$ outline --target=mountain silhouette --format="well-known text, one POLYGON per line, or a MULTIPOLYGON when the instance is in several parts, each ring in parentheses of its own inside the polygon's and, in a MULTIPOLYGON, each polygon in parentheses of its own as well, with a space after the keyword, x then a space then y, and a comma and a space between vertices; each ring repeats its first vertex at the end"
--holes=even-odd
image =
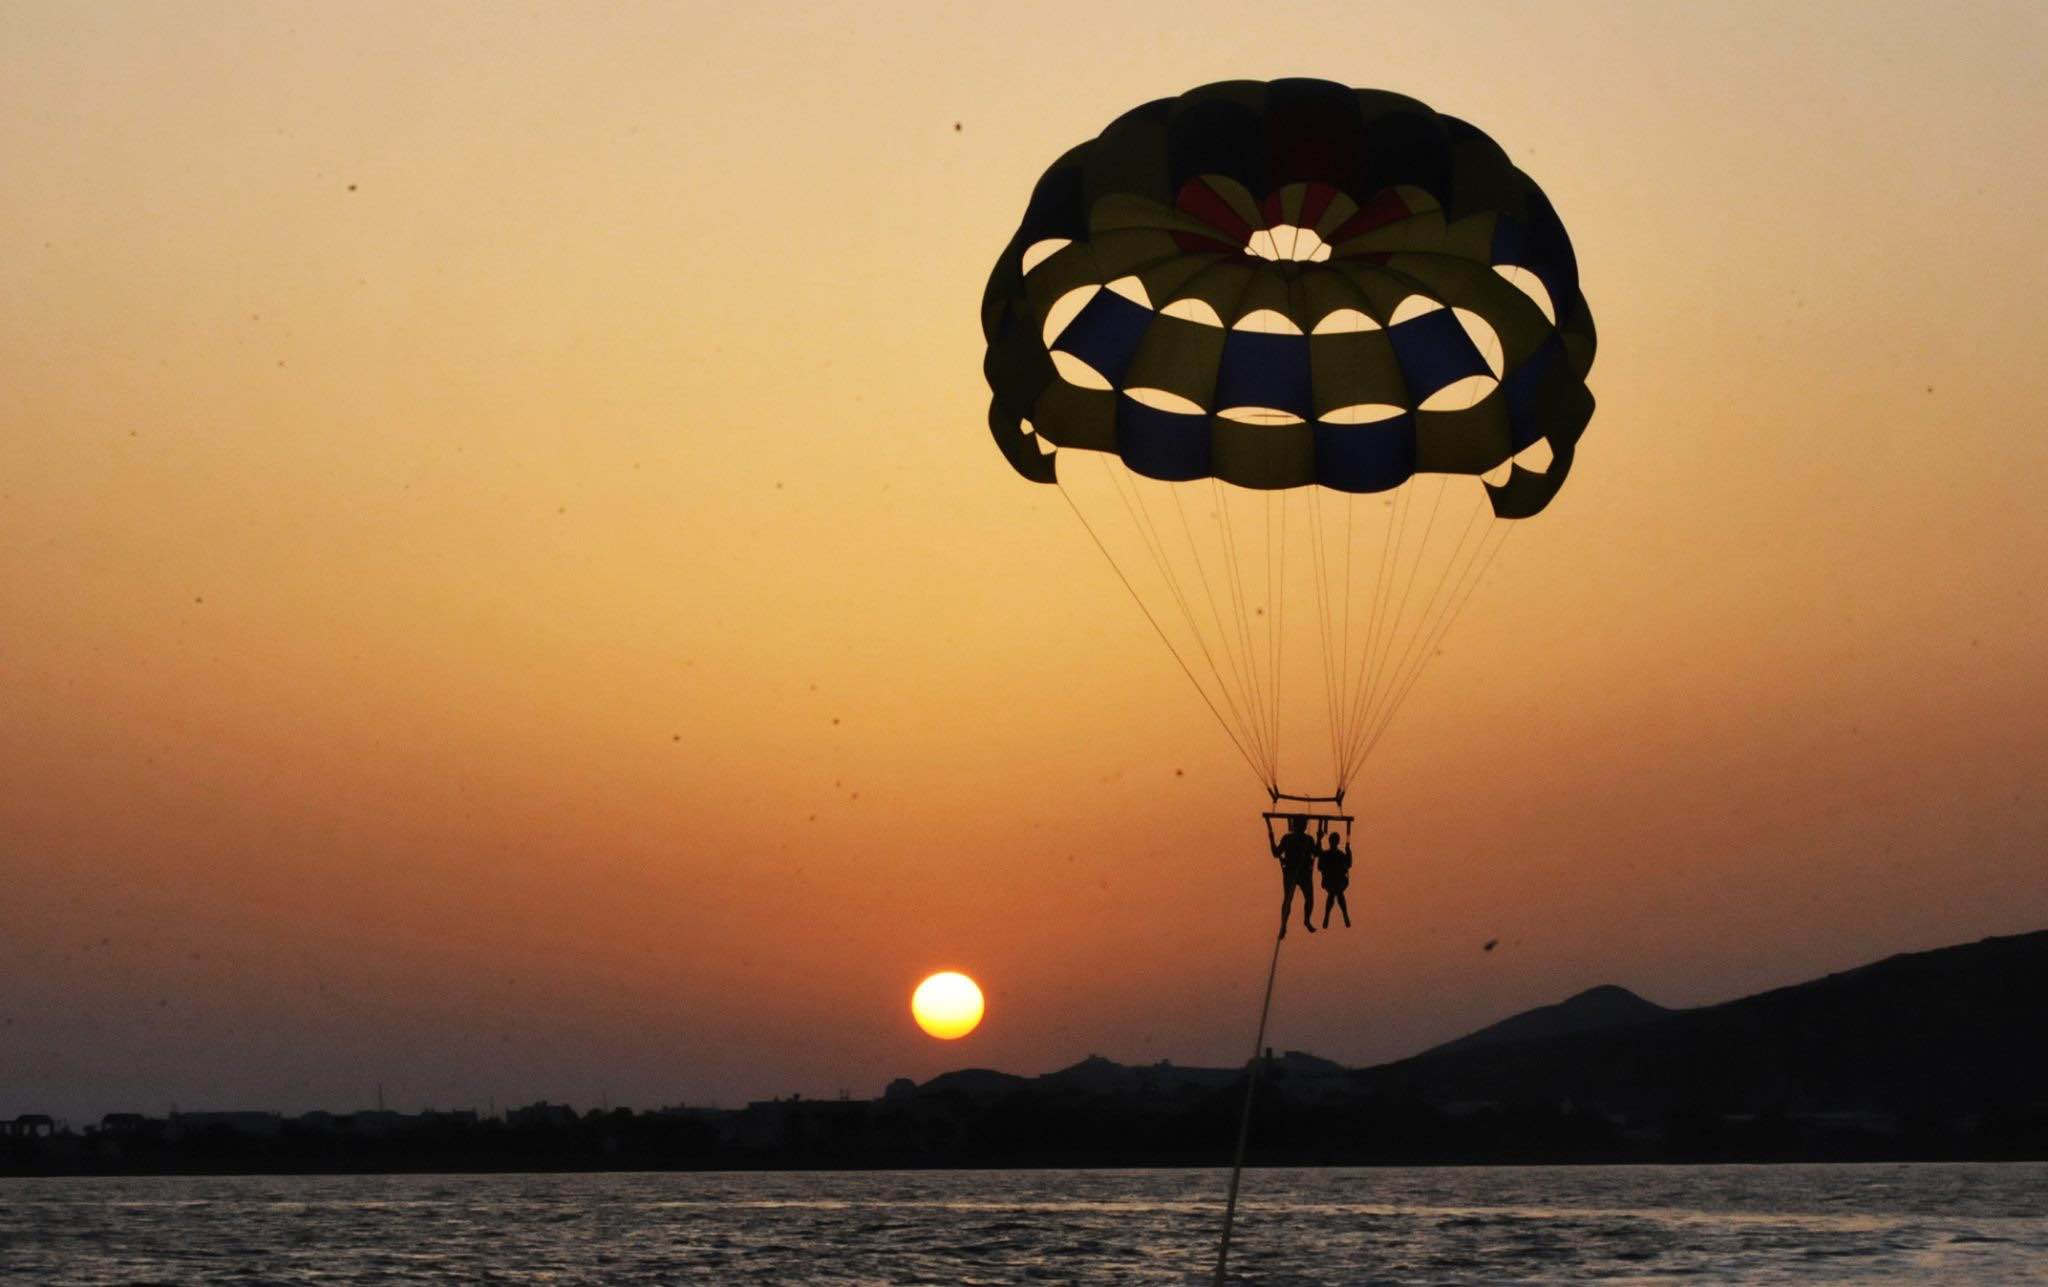
MULTIPOLYGON (((1503 1020, 1409 1058, 1358 1070, 1300 1051, 1263 1054, 1246 1158, 1261 1165, 2048 1158, 2048 930, 1907 955, 1714 1006, 1667 1010, 1616 986, 1601 987, 1503 1020)), ((965 1068, 918 1083, 899 1077, 875 1100, 779 1098, 732 1109, 588 1110, 543 1102, 487 1118, 476 1113, 174 1112, 167 1120, 117 1112, 79 1133, 36 1113, 0 1123, 0 1174, 1083 1166, 1213 1166, 1226 1154, 1242 1116, 1248 1066, 1126 1065, 1096 1055, 1038 1076, 965 1068)))
POLYGON ((1431 1102, 1482 1100, 1596 1103, 1613 1112, 1641 1112, 1696 1106, 1728 1112, 1806 1112, 1964 1113, 2041 1100, 2040 1070, 2048 1061, 2048 930, 1886 958, 1872 964, 1718 1005, 1671 1011, 1570 1031, 1543 1026, 1587 996, 1525 1014, 1412 1057, 1362 1071, 1360 1077, 1374 1092, 1407 1094, 1431 1102))
POLYGON ((1603 985, 1583 991, 1562 1002, 1526 1011, 1425 1051, 1426 1056, 1524 1040, 1558 1036, 1637 1023, 1673 1013, 1617 985, 1603 985))
POLYGON ((974 1096, 984 1096, 1011 1092, 1027 1084, 1027 1079, 1018 1075, 989 1069, 971 1068, 940 1074, 918 1089, 928 1093, 953 1093, 974 1096))

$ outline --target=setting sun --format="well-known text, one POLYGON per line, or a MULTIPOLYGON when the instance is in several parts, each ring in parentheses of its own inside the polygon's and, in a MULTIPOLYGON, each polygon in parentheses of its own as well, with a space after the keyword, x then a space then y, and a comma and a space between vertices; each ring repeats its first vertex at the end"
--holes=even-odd
POLYGON ((984 1002, 981 990, 972 979, 958 972, 947 971, 930 975, 917 986, 911 1000, 911 1011, 920 1028, 932 1037, 948 1040, 964 1037, 978 1026, 984 1014, 984 1002))

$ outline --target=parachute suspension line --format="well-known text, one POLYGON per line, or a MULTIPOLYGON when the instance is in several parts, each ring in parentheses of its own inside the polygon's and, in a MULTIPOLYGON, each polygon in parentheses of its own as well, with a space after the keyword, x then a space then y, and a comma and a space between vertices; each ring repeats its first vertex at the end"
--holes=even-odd
MULTIPOLYGON (((1324 573, 1328 563, 1323 554, 1323 501, 1314 488, 1309 488, 1309 567, 1313 573, 1311 581, 1315 587, 1315 629, 1323 663, 1323 720, 1331 719, 1333 712, 1329 706, 1329 649, 1329 614, 1325 609, 1328 583, 1324 573)), ((1331 742, 1331 753, 1338 749, 1335 742, 1331 742)))
MULTIPOLYGON (((1280 663, 1282 659, 1282 647, 1286 642, 1286 628, 1274 630, 1274 650, 1266 708, 1272 717, 1272 738, 1267 742, 1272 754, 1272 778, 1268 783, 1268 791, 1280 790, 1280 663)), ((1274 624, 1283 623, 1279 613, 1286 605, 1286 495, 1280 498, 1280 583, 1269 593, 1274 609, 1274 624)), ((1245 284, 1237 296, 1237 307, 1242 308, 1257 279, 1245 279, 1245 284)), ((1257 330, 1270 335, 1274 329, 1270 316, 1257 317, 1257 330)), ((1290 287, 1291 294, 1299 287, 1290 287)))
MULTIPOLYGON (((1252 633, 1250 607, 1246 597, 1235 532, 1222 482, 1211 478, 1212 494, 1224 558, 1224 568, 1229 578, 1234 616, 1240 643, 1247 661, 1247 666, 1262 700, 1265 695, 1265 684, 1257 683, 1260 673, 1256 643, 1252 633)), ((1276 747, 1277 731, 1277 711, 1268 704, 1265 713, 1265 721, 1269 734, 1268 747, 1276 747)), ((1277 749, 1275 767, 1277 773, 1277 749)))
MULTIPOLYGON (((1285 599, 1284 570, 1286 500, 1284 493, 1266 491, 1265 530, 1267 583, 1264 607, 1268 630, 1268 654, 1272 659, 1273 702, 1277 712, 1280 695, 1281 655, 1280 608, 1285 599), (1279 541, 1275 540, 1275 506, 1279 511, 1279 541)), ((1270 789, 1277 790, 1277 776, 1270 789)))
POLYGON ((1475 595, 1492 563, 1514 530, 1513 525, 1492 520, 1482 535, 1482 543, 1490 537, 1495 526, 1500 526, 1500 537, 1483 554, 1475 547, 1474 558, 1463 583, 1441 613, 1424 649, 1374 734, 1375 741, 1382 735, 1417 684, 1427 662, 1438 653, 1452 626, 1475 595))
POLYGON ((1388 603, 1392 594, 1392 583, 1399 570, 1397 553, 1405 537, 1407 515, 1412 503, 1412 488, 1402 488, 1398 496, 1388 506, 1388 520, 1382 543, 1365 643, 1349 691, 1343 719, 1344 742, 1350 742, 1363 721, 1362 706, 1374 679, 1373 661, 1378 651, 1388 603))
POLYGON ((1165 543, 1141 494, 1136 494, 1136 484, 1131 482, 1131 493, 1125 492, 1125 482, 1108 463, 1108 456, 1102 456, 1103 467, 1136 526, 1140 527, 1156 567, 1177 603, 1183 620, 1216 683, 1218 692, 1236 722, 1232 727, 1234 737, 1263 783, 1271 789, 1273 781, 1272 769, 1254 725, 1247 717, 1238 698, 1231 691, 1227 677, 1216 662, 1186 594, 1166 555, 1165 543))
MULTIPOLYGON (((1484 505, 1482 493, 1481 503, 1473 508, 1447 561, 1443 575, 1437 579, 1422 609, 1419 620, 1420 628, 1407 642, 1391 673, 1397 683, 1406 670, 1407 665, 1419 642, 1424 638, 1436 619, 1433 615, 1445 587, 1453 585, 1453 572, 1462 572, 1458 560, 1478 523, 1484 505)), ((1474 546, 1473 558, 1477 558, 1480 547, 1474 546)), ((1461 576, 1456 583, 1462 585, 1461 576)))
POLYGON ((1264 758, 1268 780, 1274 780, 1274 766, 1256 685, 1248 674, 1246 665, 1231 646, 1231 633, 1223 622, 1216 592, 1211 586, 1206 564, 1187 515, 1181 489, 1173 488, 1171 493, 1190 551, 1193 556, 1199 581, 1218 634, 1218 645, 1237 680, 1244 702, 1246 721, 1254 742, 1264 758))
POLYGON ((1346 528, 1344 558, 1344 579, 1340 582, 1330 581, 1330 575, 1334 570, 1334 555, 1326 554, 1325 582, 1333 587, 1324 595, 1330 615, 1326 628, 1327 644, 1332 656, 1326 683, 1331 741, 1331 782, 1328 789, 1332 795, 1346 784, 1343 768, 1343 749, 1345 745, 1344 715, 1348 695, 1349 655, 1348 630, 1351 601, 1351 505, 1348 497, 1345 506, 1346 528), (1337 619, 1334 599, 1339 586, 1343 597, 1342 624, 1337 619))
MULTIPOLYGON (((1266 707, 1270 746, 1274 750, 1276 781, 1279 768, 1279 737, 1282 721, 1278 698, 1279 688, 1277 666, 1269 638, 1261 641, 1257 618, 1264 605, 1254 599, 1259 591, 1248 583, 1249 571, 1240 559, 1241 548, 1236 530, 1236 520, 1225 506, 1228 496, 1219 482, 1219 512, 1223 517, 1229 542, 1231 571, 1236 582, 1241 626, 1248 649, 1265 658, 1260 696, 1266 707), (1262 654, 1257 651, 1262 642, 1266 645, 1262 654)), ((1271 590, 1269 585, 1265 590, 1265 597, 1270 600, 1271 590)))
POLYGON ((1490 515, 1471 556, 1455 576, 1450 595, 1432 621, 1426 624, 1421 634, 1422 646, 1412 665, 1396 676, 1391 696, 1365 731, 1357 760, 1362 763, 1384 735, 1418 683, 1429 662, 1438 652, 1451 627, 1476 592, 1491 564, 1514 527, 1490 515), (1498 539, 1494 540, 1495 528, 1501 529, 1498 539))
POLYGON ((1105 559, 1191 683, 1247 764, 1264 785, 1264 777, 1257 763, 1197 677, 1122 569, 1118 565, 1092 524, 1087 519, 1063 484, 1059 484, 1059 490, 1105 559))
POLYGON ((1382 671, 1383 684, 1374 709, 1370 710, 1356 732, 1357 741, 1349 761, 1352 773, 1361 768, 1433 658, 1450 623, 1472 595, 1491 558, 1485 543, 1502 521, 1493 515, 1483 490, 1475 495, 1474 503, 1458 541, 1449 556, 1398 662, 1382 671), (1471 540, 1482 514, 1487 520, 1476 541, 1471 540), (1472 553, 1459 563, 1469 541, 1472 553))
POLYGON ((1388 664, 1392 657, 1420 569, 1421 562, 1439 513, 1448 475, 1439 475, 1439 488, 1433 501, 1401 590, 1393 619, 1384 636, 1384 647, 1379 660, 1375 664, 1372 684, 1360 715, 1361 719, 1367 718, 1382 691, 1387 687, 1388 664))
MULTIPOLYGON (((1355 754, 1372 736, 1368 731, 1380 725, 1382 715, 1399 689, 1418 644, 1428 636, 1435 619, 1432 614, 1445 588, 1461 582, 1453 574, 1459 572, 1459 560, 1484 507, 1482 491, 1479 504, 1474 506, 1440 574, 1434 577, 1414 630, 1400 646, 1400 653, 1390 666, 1383 661, 1379 676, 1386 681, 1379 689, 1375 703, 1368 703, 1348 745, 1355 754)), ((1428 554, 1426 544, 1417 551, 1415 572, 1411 573, 1410 586, 1420 575, 1421 562, 1428 554)), ((1347 757, 1346 772, 1354 772, 1362 761, 1347 757)), ((1424 661, 1430 654, 1426 649, 1422 655, 1424 661)))
POLYGON ((1382 639, 1388 625, 1387 615, 1400 569, 1399 553, 1404 544, 1409 517, 1412 512, 1414 488, 1402 488, 1399 500, 1390 515, 1390 537, 1382 549, 1383 562, 1376 588, 1377 594, 1367 649, 1362 658, 1351 696, 1351 708, 1346 712, 1347 727, 1353 727, 1361 718, 1360 711, 1376 673, 1375 669, 1382 639))
POLYGON ((1348 666, 1348 654, 1332 652, 1335 644, 1330 584, 1328 574, 1331 561, 1325 547, 1323 514, 1318 488, 1310 488, 1309 499, 1313 540, 1311 547, 1322 657, 1324 705, 1330 743, 1331 763, 1341 782, 1341 760, 1337 673, 1348 666))
POLYGON ((1282 938, 1276 936, 1257 1031, 1247 1074, 1247 1081, 1228 1190, 1219 1246, 1214 1283, 1219 1287, 1224 1284, 1235 1209, 1248 1137, 1255 1088, 1259 1069, 1263 1061, 1264 1041, 1273 993, 1282 938))
MULTIPOLYGON (((1239 695, 1232 697, 1221 668, 1217 666, 1204 636, 1182 594, 1184 620, 1204 653, 1226 699, 1244 729, 1244 739, 1261 757, 1264 782, 1269 792, 1278 790, 1279 693, 1277 648, 1269 649, 1273 670, 1271 686, 1261 682, 1248 624, 1239 634, 1245 661, 1240 666, 1228 631, 1223 624, 1214 589, 1210 585, 1206 562, 1187 516, 1181 487, 1169 487, 1181 519, 1182 528, 1218 633, 1217 643, 1237 678, 1239 695)), ((1218 532, 1227 573, 1235 577, 1234 534, 1228 524, 1228 508, 1221 481, 1212 478, 1218 532)), ((1241 623, 1246 621, 1239 582, 1239 598, 1232 603, 1241 623)), ((1179 580, 1162 564, 1162 568, 1180 595, 1179 580)), ((1249 278, 1240 289, 1240 298, 1251 290, 1253 282, 1249 278)), ((1259 329, 1270 329, 1263 318, 1259 329)))
POLYGON ((1401 583, 1401 598, 1395 607, 1395 618, 1382 638, 1380 657, 1372 669, 1372 688, 1360 712, 1360 722, 1371 723, 1372 714, 1390 687, 1395 667, 1395 650, 1401 646, 1401 624, 1408 620, 1407 610, 1415 597, 1415 582, 1421 578, 1421 565, 1430 548, 1430 535, 1436 531, 1436 522, 1444 509, 1444 490, 1450 486, 1450 475, 1441 472, 1436 481, 1436 498, 1430 502, 1430 513, 1421 526, 1421 537, 1415 538, 1415 553, 1409 556, 1409 568, 1401 583))
MULTIPOLYGON (((1499 538, 1481 559, 1479 547, 1475 547, 1473 562, 1477 568, 1468 567, 1468 575, 1460 589, 1456 591, 1424 654, 1424 662, 1440 647, 1450 628, 1476 591, 1495 558, 1515 528, 1515 524, 1489 516, 1489 524, 1481 536, 1480 547, 1492 536, 1495 527, 1502 529, 1499 538)), ((1357 759, 1361 764, 1391 723, 1393 717, 1414 687, 1423 667, 1419 661, 1357 759)))
MULTIPOLYGON (((1279 590, 1274 596, 1273 613, 1275 621, 1274 703, 1277 708, 1280 692, 1280 675, 1285 643, 1284 608, 1288 597, 1285 593, 1287 538, 1287 507, 1283 497, 1280 506, 1281 523, 1280 527, 1279 590)), ((1279 727, 1276 720, 1274 744, 1277 771, 1279 727)), ((1276 772, 1270 789, 1277 791, 1278 785, 1276 772)))
MULTIPOLYGON (((1345 507, 1345 575, 1343 583, 1345 591, 1342 646, 1338 654, 1338 675, 1337 714, 1339 719, 1350 695, 1347 684, 1352 601, 1354 530, 1357 495, 1347 496, 1345 507)), ((1335 769, 1336 779, 1332 787, 1332 792, 1349 784, 1349 777, 1341 767, 1335 769)), ((1333 730, 1333 741, 1339 736, 1333 730)))

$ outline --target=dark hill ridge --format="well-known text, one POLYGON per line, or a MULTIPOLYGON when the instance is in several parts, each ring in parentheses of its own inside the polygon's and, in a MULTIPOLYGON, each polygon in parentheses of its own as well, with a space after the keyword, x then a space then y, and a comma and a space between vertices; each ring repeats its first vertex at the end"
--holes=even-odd
MULTIPOLYGON (((1712 1006, 1680 1010, 1664 1008, 1615 985, 1595 987, 1556 1004, 1527 1011, 1405 1059, 1357 1071, 1293 1050, 1273 1059, 1271 1074, 1298 1094, 1438 1105, 1462 1112, 1477 1104, 1568 1104, 1633 1120, 1679 1111, 1816 1114, 1972 1115, 2048 1102, 2048 930, 1893 957, 1815 980, 1712 1006)), ((1122 1064, 1092 1055, 1081 1063, 1028 1079, 981 1069, 945 1074, 919 1088, 921 1092, 1122 1097, 1136 1102, 1234 1085, 1242 1069, 1122 1064)))
MULTIPOLYGON (((2048 931, 1892 957, 1827 977, 1712 1006, 1670 1010, 1607 985, 1509 1018, 1418 1055, 1372 1068, 1350 1069, 1299 1051, 1269 1058, 1262 1075, 1248 1156, 1267 1164, 1467 1163, 1925 1158, 2039 1158, 2048 1150, 2048 931)), ((989 1073, 949 1074, 917 1087, 901 1106, 951 1141, 937 1155, 943 1165, 1208 1165, 1243 1104, 1243 1067, 1128 1066, 1094 1057, 1030 1079, 989 1073)))
MULTIPOLYGON (((916 1088, 921 1093, 954 1093, 985 1096, 1023 1090, 1038 1089, 1098 1094, 1140 1094, 1189 1086, 1224 1086, 1235 1084, 1243 1075, 1243 1066, 1209 1067, 1178 1065, 1166 1060, 1146 1065, 1124 1065, 1099 1055, 1091 1055, 1076 1064, 1031 1078, 984 1069, 970 1069, 940 1074, 916 1088)), ((1268 1067, 1286 1075, 1305 1078, 1350 1076, 1352 1071, 1342 1064, 1307 1053, 1292 1050, 1270 1056, 1268 1067)))
MULTIPOLYGON (((1357 1071, 1298 1051, 1269 1057, 1262 1065, 1247 1159, 1259 1165, 2048 1158, 2048 931, 1896 957, 1805 983, 1701 1009, 1665 1010, 1619 988, 1603 987, 1509 1019, 1411 1058, 1357 1071)), ((1126 1066, 1093 1056, 1037 1077, 966 1068, 917 1084, 898 1078, 878 1100, 770 1099, 738 1109, 574 1110, 546 1102, 488 1118, 472 1113, 175 1113, 163 1120, 122 1112, 80 1132, 31 1114, 0 1126, 0 1174, 281 1173, 1056 1166, 1212 1166, 1226 1156, 1243 1114, 1245 1067, 1126 1066)))
POLYGON ((1726 1003, 1592 1029, 1470 1044, 1470 1038, 1361 1073, 1368 1087, 1436 1102, 1573 1100, 1627 1113, 1707 1105, 1734 1112, 1965 1112, 2030 1103, 2048 1096, 2048 930, 1888 958, 1866 966, 1726 1003))
POLYGON ((990 1095, 1010 1092, 1027 1085, 1029 1080, 1019 1075, 988 1069, 973 1068, 953 1071, 938 1075, 920 1087, 922 1091, 940 1093, 950 1092, 971 1095, 990 1095))
POLYGON ((1586 990, 1562 1002, 1526 1011, 1423 1052, 1427 1056, 1507 1043, 1626 1025, 1664 1016, 1672 1012, 1617 985, 1603 985, 1586 990))

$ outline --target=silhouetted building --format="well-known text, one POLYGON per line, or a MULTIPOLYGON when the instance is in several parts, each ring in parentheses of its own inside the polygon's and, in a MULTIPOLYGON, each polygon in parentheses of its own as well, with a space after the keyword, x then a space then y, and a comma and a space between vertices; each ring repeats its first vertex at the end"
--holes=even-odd
POLYGON ((168 1119, 167 1137, 175 1139, 213 1131, 223 1131, 233 1134, 267 1138, 278 1134, 283 1124, 281 1116, 274 1112, 252 1111, 173 1112, 168 1119))
POLYGON ((714 1107, 701 1107, 679 1104, 652 1110, 647 1116, 665 1119, 682 1119, 700 1121, 709 1121, 725 1116, 725 1110, 714 1107))
POLYGON ((567 1105, 554 1104, 544 1100, 527 1106, 509 1109, 505 1115, 507 1124, 514 1127, 560 1127, 576 1124, 578 1116, 573 1108, 567 1105))

